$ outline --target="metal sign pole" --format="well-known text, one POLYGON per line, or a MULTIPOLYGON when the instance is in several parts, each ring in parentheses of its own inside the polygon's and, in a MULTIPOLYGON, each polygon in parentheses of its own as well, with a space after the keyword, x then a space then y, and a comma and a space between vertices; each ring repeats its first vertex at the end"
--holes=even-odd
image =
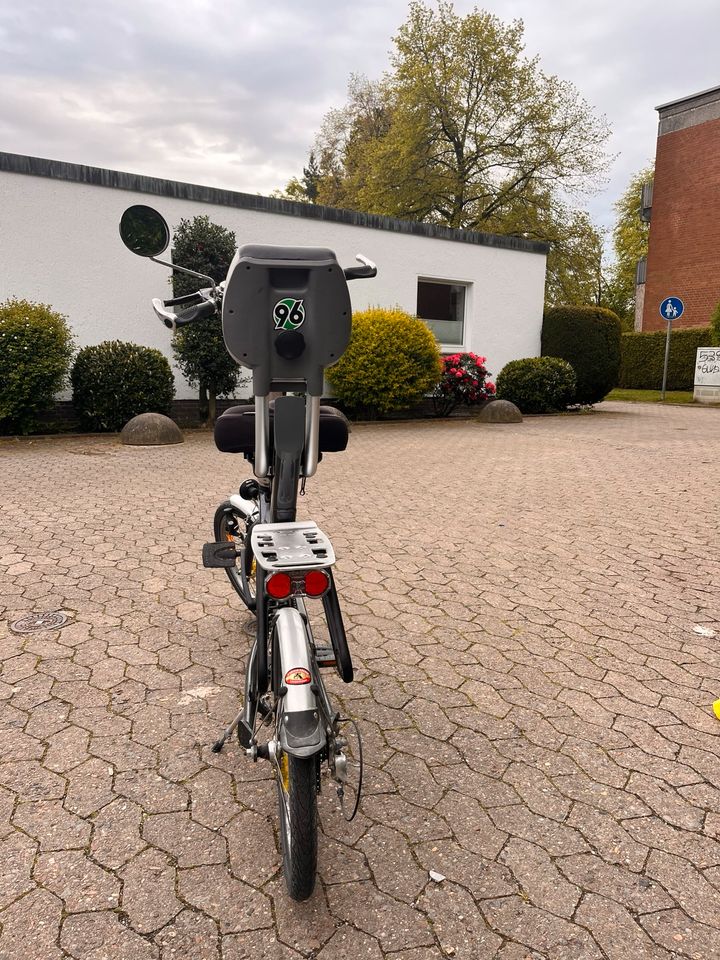
POLYGON ((667 322, 667 330, 665 350, 664 365, 661 396, 661 401, 665 400, 667 377, 671 339, 672 319, 668 317, 667 322))

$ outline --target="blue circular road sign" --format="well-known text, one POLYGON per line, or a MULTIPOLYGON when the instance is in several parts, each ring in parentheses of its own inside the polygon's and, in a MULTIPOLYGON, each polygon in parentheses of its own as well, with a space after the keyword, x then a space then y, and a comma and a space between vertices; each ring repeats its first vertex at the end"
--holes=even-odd
POLYGON ((684 303, 679 297, 666 297, 660 305, 660 313, 663 318, 670 321, 677 319, 684 313, 684 303))

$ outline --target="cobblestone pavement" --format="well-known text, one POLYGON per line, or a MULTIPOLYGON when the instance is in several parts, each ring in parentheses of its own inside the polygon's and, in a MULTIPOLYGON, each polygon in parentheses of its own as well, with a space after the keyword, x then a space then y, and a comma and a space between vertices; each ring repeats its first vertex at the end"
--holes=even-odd
POLYGON ((339 557, 338 578, 359 674, 356 685, 331 684, 362 726, 369 765, 363 812, 349 827, 338 818, 330 788, 319 798, 322 824, 319 888, 307 905, 288 901, 279 871, 274 792, 268 764, 250 764, 233 744, 217 757, 207 747, 237 709, 250 623, 222 572, 202 569, 199 555, 216 505, 248 472, 241 458, 218 454, 207 434, 191 433, 182 447, 124 448, 113 438, 1 442, 0 674, 0 954, 4 960, 242 960, 382 960, 483 960, 720 958, 720 724, 710 708, 720 688, 720 615, 719 517, 720 411, 608 403, 595 413, 490 427, 466 421, 356 427, 347 454, 327 455, 301 509, 331 534, 339 557), (7 625, 30 611, 69 611, 66 627, 23 636, 7 625))

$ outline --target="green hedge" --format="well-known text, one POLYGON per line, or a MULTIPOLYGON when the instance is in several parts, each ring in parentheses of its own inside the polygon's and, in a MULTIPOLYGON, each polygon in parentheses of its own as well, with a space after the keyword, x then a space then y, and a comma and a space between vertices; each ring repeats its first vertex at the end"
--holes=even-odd
POLYGON ((565 410, 573 401, 576 389, 576 377, 572 366, 563 359, 550 357, 515 359, 504 366, 497 379, 497 397, 514 403, 523 413, 532 414, 550 413, 565 410))
POLYGON ((592 306, 553 307, 545 313, 543 320, 541 347, 542 356, 562 358, 572 365, 577 378, 577 384, 574 402, 580 404, 591 404, 601 401, 617 384, 620 361, 620 342, 622 327, 619 317, 610 310, 592 306))
POLYGON ((96 345, 86 347, 79 351, 72 370, 73 403, 79 416, 83 429, 94 431, 118 431, 134 416, 147 412, 168 413, 174 396, 174 379, 169 362, 159 350, 121 341, 106 341, 96 345))
POLYGON ((708 345, 720 346, 720 301, 716 306, 710 320, 710 327, 711 339, 708 345))
MULTIPOLYGON (((661 389, 662 383, 666 338, 666 331, 627 333, 621 337, 621 362, 618 386, 625 389, 661 389)), ((671 341, 667 385, 668 390, 693 390, 696 353, 698 347, 708 346, 712 343, 710 327, 697 327, 686 329, 674 330, 671 334, 671 341)))

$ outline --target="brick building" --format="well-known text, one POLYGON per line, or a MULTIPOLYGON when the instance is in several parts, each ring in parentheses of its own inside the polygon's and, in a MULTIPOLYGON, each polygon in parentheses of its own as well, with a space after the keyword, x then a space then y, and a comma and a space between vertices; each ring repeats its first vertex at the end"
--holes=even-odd
MULTIPOLYGON (((682 317, 673 324, 673 328, 707 325, 713 310, 720 299, 720 86, 658 107, 659 121, 654 184, 651 199, 646 195, 643 206, 651 205, 649 244, 645 281, 639 285, 637 318, 643 331, 665 329, 665 322, 659 312, 660 303, 668 296, 680 297, 686 306, 682 317)), ((638 280, 642 280, 643 265, 641 261, 638 280)))

